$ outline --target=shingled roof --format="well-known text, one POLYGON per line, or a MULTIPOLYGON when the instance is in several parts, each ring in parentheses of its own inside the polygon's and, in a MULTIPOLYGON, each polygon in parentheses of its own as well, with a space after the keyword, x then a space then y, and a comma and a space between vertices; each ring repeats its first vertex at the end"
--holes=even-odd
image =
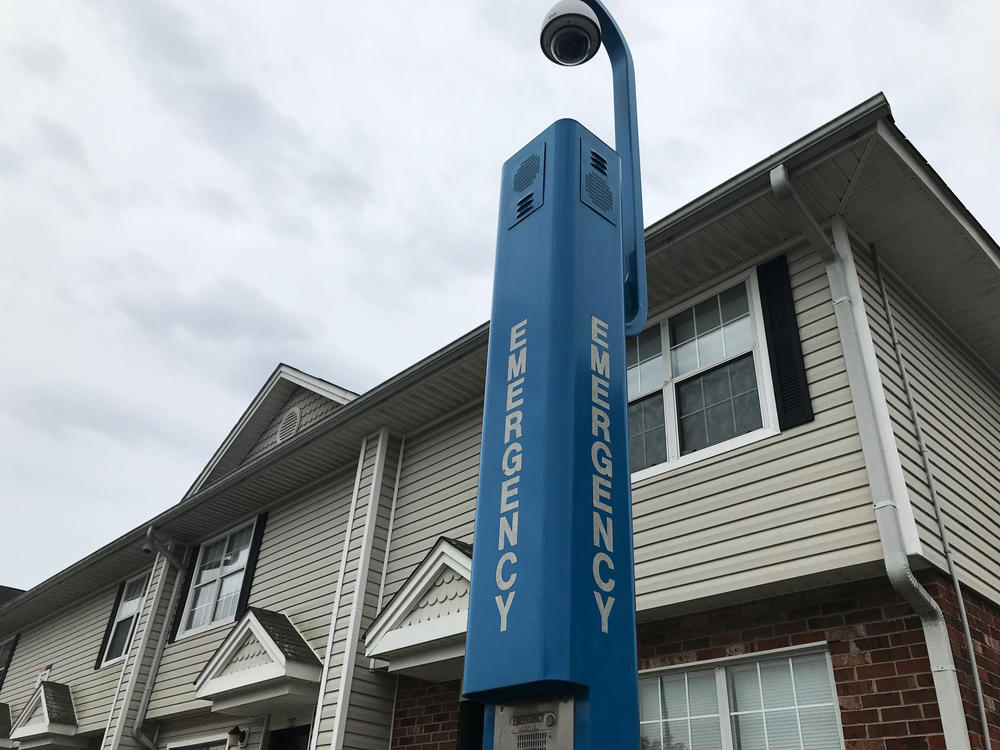
POLYGON ((287 659, 295 662, 320 664, 319 660, 289 619, 283 614, 257 607, 249 607, 248 611, 253 614, 277 647, 287 659))
POLYGON ((44 697, 44 702, 46 713, 49 723, 72 725, 77 723, 70 689, 67 685, 46 680, 41 683, 41 687, 44 697))

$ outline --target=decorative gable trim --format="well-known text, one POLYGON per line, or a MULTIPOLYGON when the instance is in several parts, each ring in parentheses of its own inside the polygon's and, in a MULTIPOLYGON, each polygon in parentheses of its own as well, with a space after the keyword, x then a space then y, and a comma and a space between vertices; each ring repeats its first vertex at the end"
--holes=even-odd
POLYGON ((196 698, 212 701, 212 710, 221 713, 268 713, 274 710, 316 702, 322 670, 321 662, 288 618, 283 614, 251 607, 215 652, 194 683, 196 698))
MULTIPOLYGON (((233 464, 230 468, 234 469, 240 464, 239 460, 232 461, 234 455, 245 456, 274 417, 268 410, 281 408, 289 396, 288 386, 299 386, 322 396, 337 404, 344 405, 357 398, 358 394, 284 364, 280 364, 272 374, 209 462, 186 493, 185 498, 191 496, 208 484, 220 465, 233 464)), ((222 475, 230 472, 228 468, 221 470, 222 475)))
POLYGON ((366 637, 366 656, 388 661, 390 670, 395 671, 414 665, 457 658, 464 654, 464 638, 467 624, 469 582, 471 578, 471 546, 442 536, 371 625, 366 637))
POLYGON ((87 746, 87 739, 76 736, 77 726, 71 691, 68 685, 44 680, 37 685, 10 731, 8 739, 17 741, 21 750, 31 750, 35 748, 82 748, 87 746))

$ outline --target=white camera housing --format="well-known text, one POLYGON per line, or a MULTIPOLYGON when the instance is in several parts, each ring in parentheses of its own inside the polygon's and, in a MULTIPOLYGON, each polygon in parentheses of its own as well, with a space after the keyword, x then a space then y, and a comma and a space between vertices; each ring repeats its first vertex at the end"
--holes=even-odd
POLYGON ((595 12, 582 0, 559 0, 544 17, 540 35, 540 42, 543 52, 547 58, 561 66, 576 66, 588 61, 597 53, 601 43, 601 32, 599 20, 595 12))

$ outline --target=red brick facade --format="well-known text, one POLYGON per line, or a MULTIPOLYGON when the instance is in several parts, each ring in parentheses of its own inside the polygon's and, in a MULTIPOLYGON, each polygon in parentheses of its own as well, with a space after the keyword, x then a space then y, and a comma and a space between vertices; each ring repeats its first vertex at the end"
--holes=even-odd
MULTIPOLYGON (((993 747, 1000 747, 1000 608, 965 588, 963 594, 976 653, 977 665, 982 685, 993 747)), ((975 695, 970 664, 959 617, 957 598, 949 580, 935 575, 925 580, 925 585, 946 614, 959 681, 961 686, 969 728, 974 729, 972 740, 973 750, 978 750, 983 747, 979 730, 981 723, 975 704, 975 695)))
MULTIPOLYGON (((640 670, 754 653, 826 640, 833 665, 847 750, 935 750, 945 746, 921 623, 885 579, 874 579, 785 595, 765 600, 643 624, 638 631, 640 670)), ((401 677, 397 697, 392 750, 452 750, 456 747, 459 683, 436 684, 401 677)), ((966 592, 966 601, 977 646, 977 657, 985 690, 994 743, 1000 743, 1000 608, 966 592)), ((925 576, 925 584, 947 614, 974 749, 982 748, 969 665, 957 615, 957 601, 948 581, 935 574, 925 576)))
POLYGON ((397 690, 393 724, 391 750, 455 750, 458 736, 458 709, 460 685, 459 681, 444 683, 433 683, 400 676, 397 690))

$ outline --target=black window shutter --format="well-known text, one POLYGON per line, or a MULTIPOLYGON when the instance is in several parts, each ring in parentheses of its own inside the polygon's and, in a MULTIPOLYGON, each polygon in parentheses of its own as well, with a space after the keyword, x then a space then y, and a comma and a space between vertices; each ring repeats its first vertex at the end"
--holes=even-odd
POLYGON ((237 621, 241 619, 245 613, 248 605, 255 570, 259 555, 261 543, 267 518, 266 510, 257 517, 243 578, 241 591, 235 615, 237 621))
POLYGON ((469 700, 463 700, 459 702, 458 737, 457 750, 482 750, 483 744, 484 722, 484 704, 469 700))
POLYGON ((9 649, 4 660, 0 664, 0 689, 2 689, 7 673, 8 673, 19 638, 20 634, 17 633, 10 642, 9 649))
POLYGON ((173 615, 168 636, 168 643, 174 643, 186 608, 187 596, 193 579, 198 557, 199 547, 195 547, 190 550, 188 563, 182 586, 173 615))
POLYGON ((779 424, 781 431, 812 421, 814 417, 806 376, 786 257, 782 255, 757 267, 757 272, 770 366, 776 401, 779 424))
POLYGON ((116 617, 126 584, 126 582, 122 582, 119 586, 103 637, 100 646, 95 663, 94 670, 99 669, 102 665, 106 648, 114 627, 116 617))

